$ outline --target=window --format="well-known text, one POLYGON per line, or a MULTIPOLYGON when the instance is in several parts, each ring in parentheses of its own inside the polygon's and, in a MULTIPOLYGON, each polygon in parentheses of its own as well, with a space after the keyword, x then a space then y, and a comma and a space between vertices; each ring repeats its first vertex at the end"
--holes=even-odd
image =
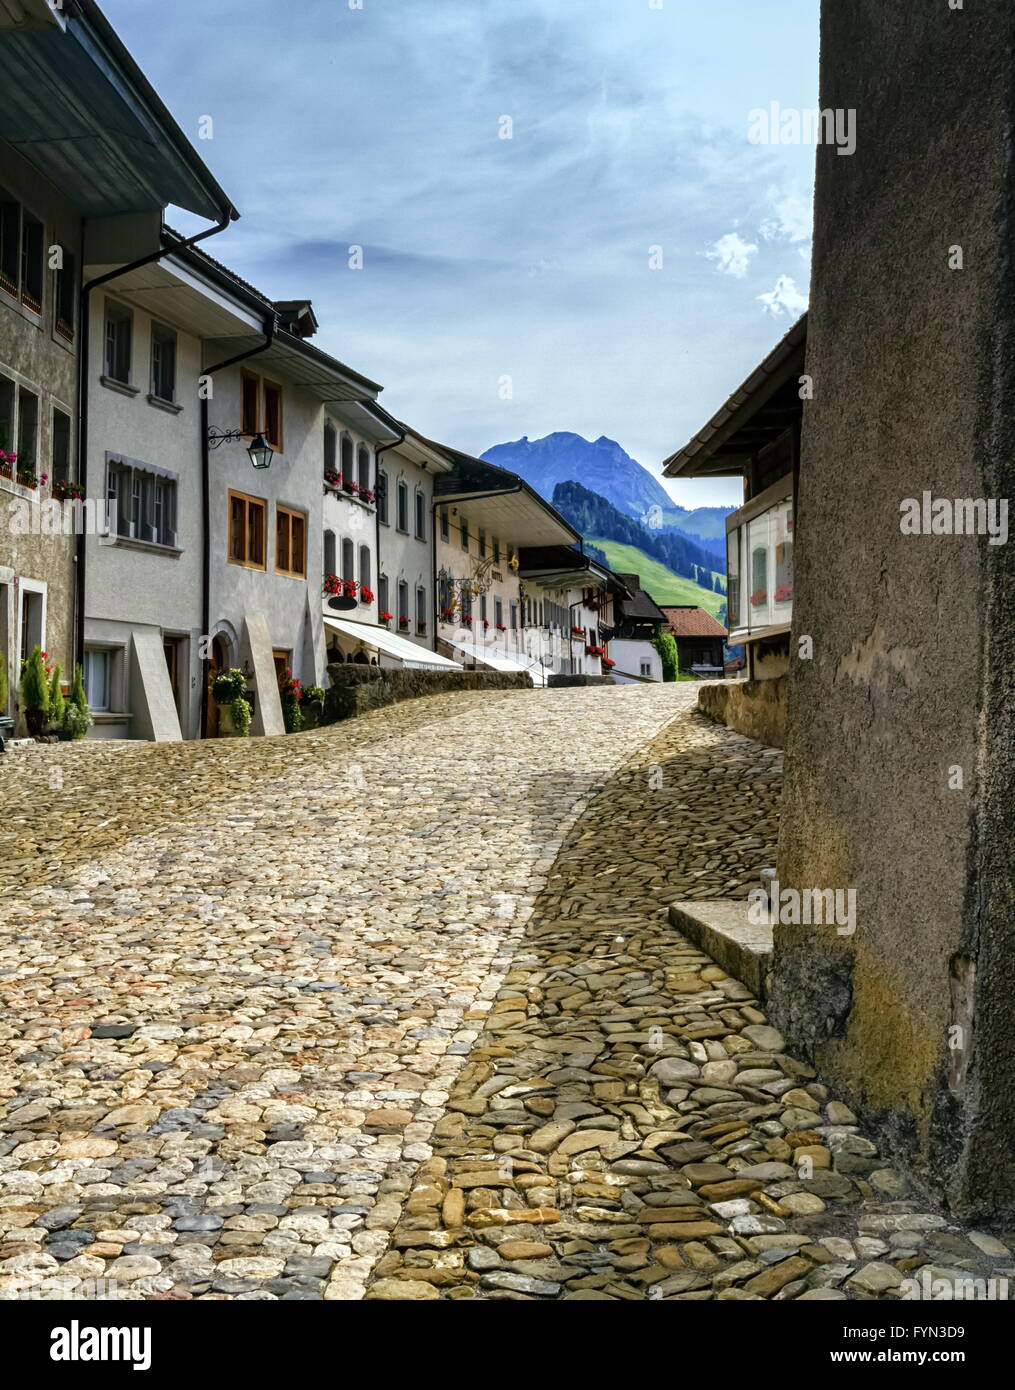
POLYGON ((446 507, 440 510, 440 537, 445 542, 449 540, 449 520, 446 507))
POLYGON ((492 554, 493 562, 495 566, 499 565, 501 560, 500 545, 499 540, 495 537, 492 541, 492 554))
POLYGON ((640 661, 640 673, 642 677, 651 678, 652 673, 650 661, 640 661))
POLYGON ((408 532, 408 487, 404 481, 398 481, 396 492, 396 524, 398 531, 408 532))
POLYGON ((174 476, 155 471, 126 460, 110 459, 107 465, 107 500, 115 510, 115 532, 122 537, 167 546, 176 546, 176 522, 177 482, 174 476))
POLYGON ((468 552, 469 546, 469 535, 468 524, 465 518, 461 516, 460 521, 460 536, 462 549, 468 552))
POLYGON ((108 379, 124 384, 130 384, 133 316, 128 308, 107 299, 105 311, 105 363, 104 374, 108 379))
POLYGON ((23 207, 10 193, 0 189, 0 288, 38 315, 42 310, 44 271, 44 224, 23 207))
POLYGON ((351 539, 344 539, 342 543, 342 580, 355 581, 355 548, 351 539))
POLYGON ((335 532, 327 529, 324 533, 324 575, 331 575, 336 573, 337 549, 335 532))
POLYGON ((268 442, 276 452, 281 453, 283 449, 283 407, 281 386, 248 372, 241 372, 241 433, 250 437, 263 432, 268 442))
POLYGON ((0 190, 0 288, 15 298, 19 297, 20 279, 20 264, 21 206, 6 190, 0 190))
POLYGON ((416 630, 418 635, 426 634, 427 614, 426 589, 419 585, 416 590, 416 630))
POLYGON ((306 518, 304 514, 279 504, 276 508, 276 572, 291 577, 304 578, 306 574, 306 518))
POLYGON ((470 581, 462 581, 460 585, 460 600, 461 614, 463 618, 471 618, 473 611, 473 596, 470 581))
POLYGON ((389 596, 389 585, 388 576, 381 574, 378 580, 378 608, 381 613, 390 611, 388 606, 389 596))
POLYGON ((485 594, 481 596, 480 603, 480 615, 481 621, 486 622, 488 618, 487 603, 487 598, 485 594))
POLYGON ((518 606, 516 602, 511 602, 509 606, 510 620, 510 625, 512 629, 516 629, 518 625, 518 606))
POLYGON ((15 413, 15 405, 17 389, 12 379, 0 374, 0 451, 15 452, 17 447, 15 431, 16 426, 15 413))
POLYGON ((326 472, 336 472, 337 456, 337 432, 331 421, 325 423, 324 432, 324 468, 326 472))
POLYGON ((369 547, 365 545, 361 545, 359 551, 359 580, 361 585, 370 588, 371 586, 371 553, 369 547))
POLYGON ((484 530, 480 530, 478 533, 478 551, 480 558, 485 558, 486 554, 486 535, 484 530))
POLYGON ((410 621, 409 608, 409 591, 407 582, 401 580, 398 584, 398 610, 397 614, 398 622, 400 627, 407 627, 410 621))
POLYGON ((22 303, 34 313, 41 314, 42 308, 44 269, 44 230, 42 222, 25 210, 23 214, 21 268, 22 274, 21 295, 22 303))
POLYGON ((344 480, 353 481, 353 466, 354 452, 352 440, 344 433, 341 437, 341 470, 344 480))
POLYGON ((361 445, 358 450, 358 481, 361 489, 370 490, 371 462, 369 450, 365 446, 361 445))
POLYGON ((259 378, 244 372, 241 376, 241 431, 243 435, 252 437, 258 433, 259 413, 259 378))
POLYGON ((262 570, 266 568, 266 505, 265 500, 230 491, 229 496, 230 520, 228 560, 232 563, 262 570))
POLYGON ((382 524, 389 525, 388 508, 388 477, 385 471, 379 469, 377 477, 376 499, 378 519, 382 524))
POLYGON ((97 713, 110 710, 110 697, 112 654, 109 650, 93 649, 86 649, 84 653, 84 679, 86 696, 89 707, 97 713))
POLYGON ((422 491, 417 490, 415 494, 415 534, 416 538, 422 541, 426 539, 425 510, 425 497, 422 491))
POLYGON ((36 471, 38 459, 39 396, 21 387, 18 392, 17 458, 17 473, 28 473, 36 471))
POLYGON ((282 389, 280 385, 263 381, 264 432, 268 441, 276 452, 283 452, 282 389))
POLYGON ((70 437, 71 421, 69 415, 55 407, 52 416, 52 442, 51 479, 54 484, 62 484, 70 481, 70 437))
POLYGON ((499 627, 503 625, 503 602, 501 598, 495 596, 494 605, 495 624, 499 627))
POLYGON ((172 329, 153 322, 152 327, 151 362, 151 395, 159 400, 167 402, 175 402, 177 335, 172 329))
POLYGON ((66 339, 72 340, 75 332, 77 291, 76 259, 74 255, 62 247, 63 264, 55 273, 55 327, 57 332, 66 339))

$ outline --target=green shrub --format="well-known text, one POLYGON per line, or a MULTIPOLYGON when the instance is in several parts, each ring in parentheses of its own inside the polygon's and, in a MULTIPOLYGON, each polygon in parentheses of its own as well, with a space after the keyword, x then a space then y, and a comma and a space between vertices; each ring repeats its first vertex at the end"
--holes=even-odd
POLYGON ((252 708, 250 703, 242 698, 237 698, 230 703, 229 707, 236 737, 249 737, 252 715, 252 708))
POLYGON ((60 733, 61 739, 65 741, 83 739, 94 722, 86 703, 84 710, 72 700, 66 702, 60 733))
POLYGON ((20 685, 22 703, 26 712, 37 712, 41 714, 48 714, 50 703, 50 690, 41 648, 37 644, 23 663, 20 685))
POLYGON ((75 705, 78 710, 88 717, 88 728, 93 723, 87 701, 84 684, 83 667, 79 664, 75 664, 70 697, 71 702, 75 705))
POLYGON ((312 704, 323 704, 324 702, 326 693, 323 687, 315 685, 310 685, 302 689, 301 700, 301 705, 312 704))
POLYGON ((676 642, 672 633, 659 633, 653 640, 652 644, 661 657, 664 682, 676 681, 678 673, 678 651, 676 642))
POLYGON ((60 678, 62 669, 58 663, 54 668, 49 695, 50 700, 49 713, 51 724, 59 730, 62 726, 66 705, 66 701, 62 694, 60 678))
POLYGON ((246 679, 242 671, 235 667, 227 671, 219 673, 212 682, 212 696, 218 705, 231 705, 236 701, 242 699, 246 690, 246 679))

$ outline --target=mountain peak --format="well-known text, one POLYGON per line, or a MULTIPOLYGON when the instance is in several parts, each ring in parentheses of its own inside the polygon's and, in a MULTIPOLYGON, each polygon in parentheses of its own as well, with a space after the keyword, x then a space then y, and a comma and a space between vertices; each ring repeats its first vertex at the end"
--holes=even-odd
POLYGON ((549 501, 558 482, 575 481, 603 496, 626 515, 641 519, 653 508, 670 509, 674 503, 655 477, 626 453, 620 444, 603 434, 593 442, 574 432, 557 431, 535 440, 524 437, 520 440, 493 446, 482 455, 483 459, 518 474, 549 501))

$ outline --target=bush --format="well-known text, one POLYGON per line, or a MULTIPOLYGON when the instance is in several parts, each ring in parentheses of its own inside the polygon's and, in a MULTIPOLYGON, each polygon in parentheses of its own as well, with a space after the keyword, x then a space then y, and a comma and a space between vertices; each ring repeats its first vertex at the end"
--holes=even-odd
POLYGON ((218 674, 214 679, 212 685, 212 695, 217 704, 230 706, 236 701, 243 699, 246 689, 246 679, 242 671, 236 668, 218 674))
POLYGON ((678 673, 678 651, 675 639, 672 633, 660 633, 653 640, 652 644, 661 657, 664 682, 676 681, 678 673))
POLYGON ((50 702, 49 685, 41 648, 37 644, 23 663, 20 685, 22 703, 26 712, 38 712, 42 714, 48 714, 50 702))
POLYGON ((58 731, 62 727, 66 706, 66 702, 62 694, 60 678, 62 669, 58 663, 54 669, 49 695, 50 702, 49 713, 51 723, 58 731))
POLYGON ((229 708, 233 724, 235 736, 248 738, 251 724, 252 708, 249 702, 242 698, 237 698, 230 703, 229 708))
POLYGON ((326 694, 324 688, 316 685, 312 685, 303 688, 301 696, 301 704, 323 704, 326 694))
POLYGON ((91 727, 92 720, 86 697, 84 685, 83 669, 80 664, 76 664, 72 681, 70 699, 77 709, 88 718, 88 727, 91 727))
POLYGON ((60 731, 60 737, 65 741, 83 739, 94 722, 86 703, 84 710, 73 700, 66 702, 63 719, 60 731))

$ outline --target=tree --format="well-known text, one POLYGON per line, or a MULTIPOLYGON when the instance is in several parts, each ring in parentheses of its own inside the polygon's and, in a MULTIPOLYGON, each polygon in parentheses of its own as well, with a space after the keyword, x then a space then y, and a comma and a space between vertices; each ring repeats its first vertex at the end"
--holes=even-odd
POLYGON ((23 664, 20 685, 21 697, 29 732, 34 738, 42 733, 47 723, 50 704, 50 694, 48 677, 41 647, 37 643, 23 664))
POLYGON ((51 723, 58 728, 62 726, 66 706, 66 702, 62 694, 61 683, 61 668, 58 663, 54 668, 49 695, 50 702, 49 711, 51 723))

